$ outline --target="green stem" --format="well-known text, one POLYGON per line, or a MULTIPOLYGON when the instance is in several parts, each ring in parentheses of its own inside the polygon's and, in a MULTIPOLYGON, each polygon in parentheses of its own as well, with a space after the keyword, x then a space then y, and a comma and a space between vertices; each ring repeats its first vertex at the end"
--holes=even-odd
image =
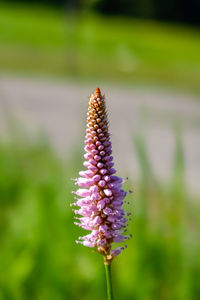
POLYGON ((108 300, 112 300, 114 299, 113 296, 112 286, 111 275, 111 264, 109 264, 105 263, 106 280, 107 284, 107 292, 108 300))

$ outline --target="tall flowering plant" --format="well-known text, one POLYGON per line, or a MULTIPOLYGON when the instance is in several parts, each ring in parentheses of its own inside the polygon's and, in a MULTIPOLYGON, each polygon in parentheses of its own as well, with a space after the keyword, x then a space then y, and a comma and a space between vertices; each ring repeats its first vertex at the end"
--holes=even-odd
POLYGON ((108 299, 113 299, 111 281, 111 263, 114 257, 120 254, 122 250, 126 247, 120 246, 114 249, 112 248, 113 243, 119 243, 129 239, 130 235, 125 235, 127 224, 127 217, 129 214, 124 212, 122 206, 127 193, 122 188, 123 179, 115 175, 116 171, 113 167, 114 166, 112 152, 112 148, 108 126, 108 121, 105 102, 105 98, 101 93, 99 88, 90 96, 87 117, 87 126, 85 140, 85 160, 83 164, 86 170, 79 172, 80 177, 75 179, 76 183, 80 188, 75 193, 75 201, 73 204, 80 208, 73 210, 77 216, 75 224, 90 232, 90 233, 79 238, 77 242, 85 246, 93 248, 103 256, 106 270, 107 285, 108 299))

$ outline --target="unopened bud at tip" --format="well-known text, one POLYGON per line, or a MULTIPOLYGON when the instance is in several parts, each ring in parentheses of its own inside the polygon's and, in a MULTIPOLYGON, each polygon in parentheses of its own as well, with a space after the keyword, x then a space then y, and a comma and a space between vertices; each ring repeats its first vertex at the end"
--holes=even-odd
POLYGON ((102 94, 101 96, 101 92, 99 88, 96 88, 94 95, 94 97, 101 98, 102 94))

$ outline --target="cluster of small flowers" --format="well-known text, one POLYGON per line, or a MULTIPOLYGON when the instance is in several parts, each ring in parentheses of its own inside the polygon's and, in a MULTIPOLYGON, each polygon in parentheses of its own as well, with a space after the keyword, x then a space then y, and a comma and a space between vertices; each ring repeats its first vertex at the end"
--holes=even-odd
POLYGON ((77 196, 74 205, 80 208, 74 211, 76 215, 82 216, 74 218, 80 221, 74 223, 86 230, 92 231, 91 233, 80 238, 77 242, 89 247, 95 247, 97 251, 106 257, 110 260, 121 252, 125 247, 119 247, 113 250, 111 248, 113 243, 123 242, 125 239, 129 239, 130 235, 123 234, 126 230, 127 216, 130 215, 125 213, 122 207, 124 199, 127 193, 122 188, 123 179, 114 175, 116 171, 113 167, 112 146, 110 141, 110 137, 108 129, 108 123, 105 104, 105 98, 101 94, 100 90, 97 88, 94 94, 91 95, 89 102, 85 143, 85 153, 84 157, 86 161, 83 164, 87 170, 79 172, 80 177, 75 180, 80 189, 73 193, 77 196))

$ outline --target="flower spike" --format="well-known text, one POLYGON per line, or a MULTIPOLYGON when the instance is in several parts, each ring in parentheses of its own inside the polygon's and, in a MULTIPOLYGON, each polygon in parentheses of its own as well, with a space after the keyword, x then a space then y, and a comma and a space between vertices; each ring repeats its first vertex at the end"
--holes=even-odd
POLYGON ((122 234, 126 231, 127 216, 122 207, 124 199, 127 193, 122 188, 123 179, 115 175, 116 171, 113 167, 112 145, 110 140, 110 136, 108 128, 108 121, 106 109, 105 98, 98 87, 90 97, 87 117, 87 126, 85 140, 85 160, 83 164, 87 169, 79 172, 80 177, 75 180, 79 188, 76 192, 72 192, 77 195, 74 205, 80 208, 73 212, 81 217, 75 217, 80 221, 75 224, 90 232, 90 233, 78 239, 77 243, 80 243, 88 247, 95 248, 97 252, 103 255, 105 263, 110 263, 114 257, 121 253, 124 247, 118 247, 112 250, 112 244, 122 242, 131 236, 122 234))

